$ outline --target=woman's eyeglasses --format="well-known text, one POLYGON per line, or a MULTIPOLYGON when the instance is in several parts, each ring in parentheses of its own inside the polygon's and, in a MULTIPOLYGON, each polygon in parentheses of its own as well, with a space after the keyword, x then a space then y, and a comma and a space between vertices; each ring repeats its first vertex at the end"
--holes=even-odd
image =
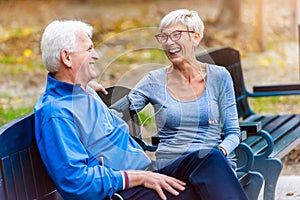
POLYGON ((179 40, 180 39, 183 32, 194 33, 194 31, 184 30, 176 30, 172 32, 173 33, 167 34, 163 33, 155 35, 156 38, 158 42, 162 44, 167 42, 168 38, 170 38, 173 42, 174 40, 174 42, 179 40))

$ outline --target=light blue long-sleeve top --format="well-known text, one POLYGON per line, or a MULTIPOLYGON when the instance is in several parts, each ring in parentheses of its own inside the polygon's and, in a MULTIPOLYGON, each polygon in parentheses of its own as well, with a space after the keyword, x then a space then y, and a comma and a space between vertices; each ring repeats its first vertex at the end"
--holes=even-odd
POLYGON ((148 166, 151 162, 142 149, 129 135, 129 131, 126 122, 112 114, 99 97, 91 88, 87 93, 78 85, 74 85, 59 81, 48 75, 46 90, 35 106, 35 135, 40 154, 43 161, 50 176, 56 185, 58 190, 64 199, 102 199, 107 196, 111 197, 116 191, 125 189, 125 184, 126 178, 123 171, 118 170, 135 169, 142 169, 148 166), (99 163, 99 156, 103 162, 101 166, 99 163))
POLYGON ((225 148, 228 154, 234 150, 238 145, 240 141, 240 130, 239 125, 232 79, 228 71, 223 67, 214 65, 206 64, 206 69, 207 77, 205 91, 199 98, 189 101, 180 101, 174 98, 170 93, 167 87, 167 67, 149 72, 136 86, 130 93, 129 98, 131 105, 130 109, 140 111, 149 103, 153 104, 158 132, 161 139, 156 152, 156 159, 172 159, 186 153, 192 152, 196 150, 203 149, 212 148, 220 145, 225 148), (223 131, 225 140, 221 140, 221 132, 223 131))

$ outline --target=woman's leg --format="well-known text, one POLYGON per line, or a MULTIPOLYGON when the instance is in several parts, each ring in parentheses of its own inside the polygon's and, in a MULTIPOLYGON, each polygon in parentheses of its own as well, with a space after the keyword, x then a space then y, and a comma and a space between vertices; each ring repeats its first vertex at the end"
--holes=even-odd
POLYGON ((248 198, 234 172, 228 162, 227 159, 219 149, 215 148, 209 150, 203 150, 194 152, 180 157, 170 165, 158 170, 158 172, 175 177, 181 180, 186 182, 194 188, 198 195, 202 199, 208 199, 212 200, 216 199, 220 200, 221 199, 228 200, 226 199, 235 200, 243 200, 248 198))

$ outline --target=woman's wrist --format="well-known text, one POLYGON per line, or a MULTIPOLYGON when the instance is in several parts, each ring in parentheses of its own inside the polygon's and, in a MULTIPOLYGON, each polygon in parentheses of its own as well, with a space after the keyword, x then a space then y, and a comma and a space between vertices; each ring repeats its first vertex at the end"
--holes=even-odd
POLYGON ((221 146, 218 146, 218 148, 222 151, 225 156, 227 156, 227 152, 226 149, 221 146))

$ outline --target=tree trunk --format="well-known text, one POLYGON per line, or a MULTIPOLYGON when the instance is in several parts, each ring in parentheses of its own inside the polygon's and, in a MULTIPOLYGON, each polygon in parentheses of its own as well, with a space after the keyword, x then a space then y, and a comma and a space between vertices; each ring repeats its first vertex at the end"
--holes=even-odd
POLYGON ((241 3, 241 0, 222 0, 220 4, 219 11, 214 23, 223 27, 236 26, 240 24, 241 3))
POLYGON ((265 50, 264 35, 264 15, 263 17, 264 9, 264 5, 262 0, 256 0, 257 13, 256 16, 256 33, 255 35, 259 50, 259 51, 263 51, 265 50))

